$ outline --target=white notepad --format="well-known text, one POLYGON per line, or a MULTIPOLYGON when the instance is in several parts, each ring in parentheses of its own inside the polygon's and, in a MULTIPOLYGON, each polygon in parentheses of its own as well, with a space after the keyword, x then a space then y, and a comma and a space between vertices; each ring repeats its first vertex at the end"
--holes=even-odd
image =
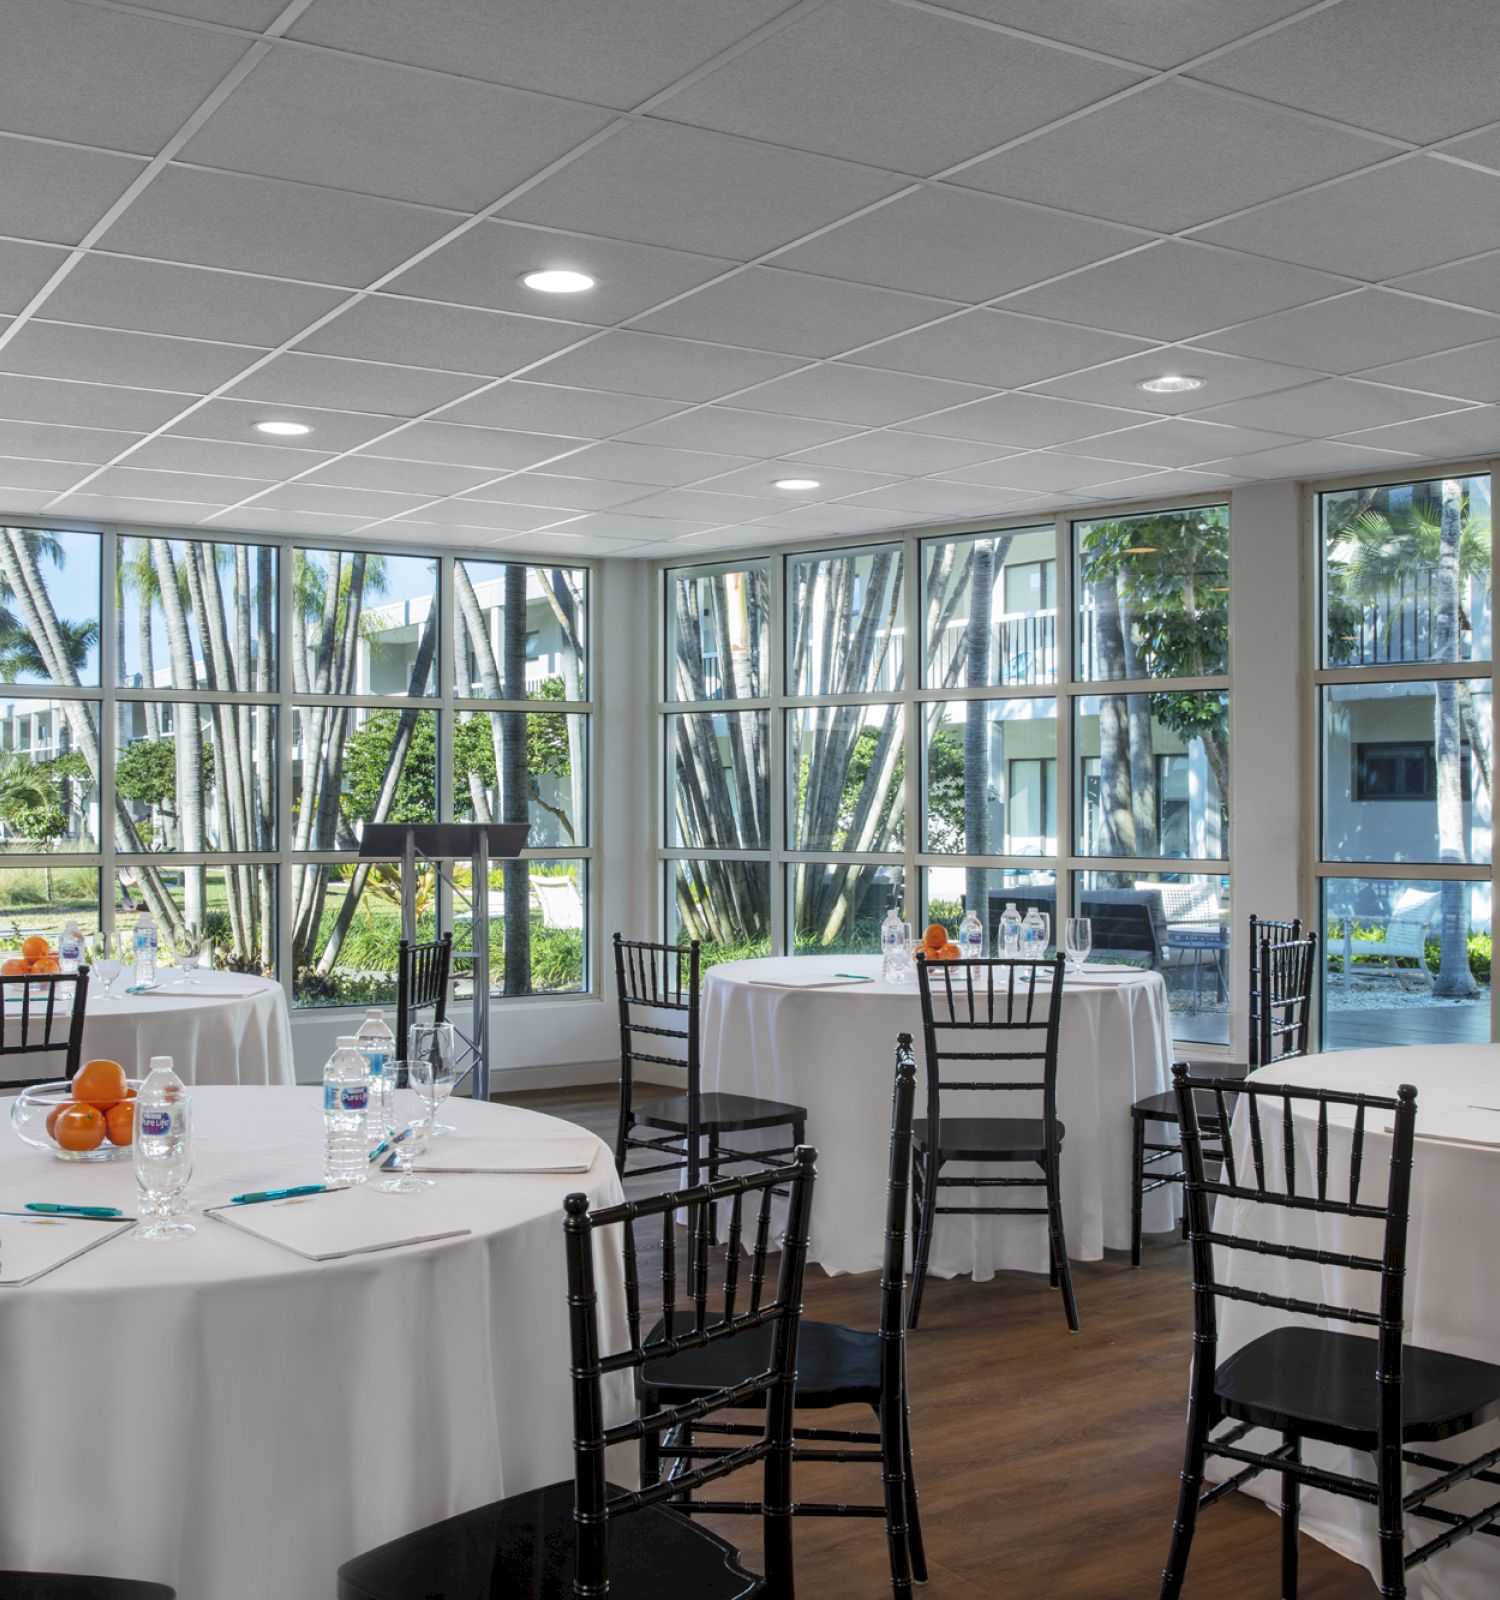
POLYGON ((393 1196, 366 1185, 278 1201, 207 1208, 205 1214, 307 1259, 319 1262, 466 1235, 471 1229, 440 1225, 427 1194, 393 1196))
POLYGON ((813 989, 830 987, 859 986, 875 982, 873 977, 859 975, 847 976, 813 973, 793 974, 772 978, 751 978, 747 981, 752 985, 796 989, 813 989))
POLYGON ((26 1212, 0 1212, 0 1287, 25 1285, 135 1227, 134 1219, 97 1219, 38 1215, 26 1212))
POLYGON ((1414 1137, 1423 1141, 1484 1149, 1500 1149, 1500 1111, 1484 1106, 1457 1106, 1426 1108, 1419 1104, 1414 1137))
POLYGON ((415 1172, 516 1174, 533 1173, 581 1173, 589 1170, 601 1145, 591 1136, 521 1138, 467 1135, 460 1133, 440 1137, 413 1163, 415 1172))

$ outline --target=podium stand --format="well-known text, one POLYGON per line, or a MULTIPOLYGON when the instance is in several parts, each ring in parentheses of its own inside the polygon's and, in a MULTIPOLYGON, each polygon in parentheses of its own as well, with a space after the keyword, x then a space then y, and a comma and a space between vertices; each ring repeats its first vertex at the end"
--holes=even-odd
MULTIPOLYGON (((453 951, 454 958, 472 961, 473 981, 471 1033, 453 1025, 465 1051, 458 1064, 470 1077, 471 1098, 489 1099, 489 871, 492 863, 518 860, 527 838, 530 825, 461 823, 415 824, 369 823, 364 828, 359 851, 360 859, 387 861, 398 857, 402 864, 402 938, 416 943, 417 866, 429 862, 449 891, 446 903, 451 907, 454 886, 450 868, 455 861, 468 860, 471 870, 470 886, 472 949, 453 951)), ((436 896, 440 921, 444 896, 436 896)), ((398 1048, 404 1053, 407 1041, 398 1041, 398 1048)))

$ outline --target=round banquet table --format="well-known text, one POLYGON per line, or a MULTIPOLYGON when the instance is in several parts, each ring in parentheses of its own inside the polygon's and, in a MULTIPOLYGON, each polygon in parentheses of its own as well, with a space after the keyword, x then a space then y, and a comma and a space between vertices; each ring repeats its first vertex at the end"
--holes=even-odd
MULTIPOLYGON (((1406 1342, 1500 1364, 1500 1282, 1483 1242, 1500 1211, 1500 1148, 1457 1145, 1423 1137, 1424 1114, 1500 1104, 1500 1045, 1480 1044, 1363 1049, 1315 1055, 1261 1069, 1256 1079, 1387 1096, 1405 1082, 1418 1090, 1405 1297, 1406 1342)), ((1221 1282, 1373 1311, 1378 1299, 1378 1275, 1219 1251, 1221 1282)), ((1381 1225, 1342 1217, 1256 1207, 1221 1199, 1215 1226, 1338 1253, 1380 1254, 1381 1225)), ((1492 1600, 1500 1590, 1500 1542, 1481 1534, 1464 1540, 1406 1575, 1410 1600, 1492 1600)), ((1301 1529, 1379 1576, 1374 1507, 1304 1488, 1301 1529)), ((1280 1323, 1308 1321, 1278 1311, 1220 1299, 1218 1360, 1280 1323)), ((1360 1198, 1383 1204, 1391 1144, 1384 1121, 1367 1120, 1360 1198)), ((1329 1107, 1330 1196, 1347 1198, 1354 1109, 1329 1107)), ((1465 1460, 1500 1445, 1500 1422, 1442 1444, 1421 1446, 1430 1453, 1465 1460)), ((1356 1452, 1308 1445, 1305 1459, 1344 1473, 1374 1478, 1369 1458, 1356 1452)), ((1315 1172, 1317 1113, 1308 1110, 1294 1115, 1299 1177, 1315 1172)), ((1473 1512, 1494 1498, 1494 1489, 1467 1485, 1438 1504, 1473 1512)), ((1243 1099, 1231 1125, 1237 1156, 1250 1171, 1248 1120, 1243 1099)), ((1408 1549, 1443 1531, 1438 1523, 1408 1519, 1408 1549)), ((1280 1476, 1265 1475, 1246 1491, 1279 1504, 1280 1476)), ((1280 1182, 1280 1154, 1269 1148, 1268 1178, 1280 1182)), ((1364 1335, 1344 1322, 1308 1323, 1364 1335)), ((1267 1432, 1251 1437, 1256 1446, 1280 1442, 1267 1432)), ((1227 1477, 1232 1463, 1211 1461, 1210 1468, 1227 1477)), ((1200 1522, 1200 1537, 1212 1538, 1212 1517, 1200 1522)), ((1185 1292, 1182 1309, 1185 1330, 1192 1311, 1185 1292)), ((1408 1489, 1430 1476, 1412 1474, 1408 1489)), ((1487 1119, 1500 1130, 1500 1115, 1487 1119)))
MULTIPOLYGON (((725 963, 710 969, 704 985, 702 1036, 705 1087, 797 1103, 808 1108, 807 1138, 819 1151, 809 1256, 831 1273, 871 1271, 881 1266, 895 1044, 900 1031, 911 1032, 921 1062, 921 1007, 915 979, 899 985, 880 980, 880 957, 841 955, 766 958, 725 963), (814 973, 869 975, 873 982, 826 988, 784 988, 777 979, 814 973)), ((1062 1154, 1062 1195, 1069 1256, 1084 1260, 1099 1259, 1105 1249, 1129 1249, 1131 1208, 1131 1103, 1168 1087, 1173 1040, 1162 977, 1139 969, 1089 965, 1081 976, 1065 978, 1059 1050, 1058 1105, 1065 1132, 1062 1154)), ((938 1220, 929 1271, 944 1277, 970 1273, 981 1281, 1004 1269, 1047 1271, 1048 1249, 1044 1217, 945 1216, 938 1220)), ((1040 1115, 1040 1094, 945 1093, 944 1115, 1040 1115)), ((1173 1226, 1176 1190, 1164 1190, 1147 1197, 1146 1227, 1163 1230, 1173 1226)), ((992 1204, 995 1191, 952 1189, 943 1196, 945 1205, 992 1204)), ((918 1087, 918 1116, 925 1115, 925 1068, 918 1087)), ((970 1170, 1003 1176, 1009 1169, 995 1164, 970 1170)), ((965 1176, 964 1166, 952 1162, 944 1175, 965 1176)))
MULTIPOLYGON (((198 1213, 193 1237, 153 1245, 123 1234, 25 1286, 0 1288, 0 1331, 8 1388, 0 1466, 0 1568, 81 1571, 167 1582, 186 1600, 328 1600, 340 1562, 396 1536, 514 1492, 572 1476, 571 1421, 562 1200, 584 1190, 596 1205, 619 1202, 621 1192, 608 1149, 600 1142, 587 1174, 445 1175, 420 1195, 378 1197, 408 1211, 411 1226, 468 1227, 469 1235, 316 1263, 198 1213)), ((189 1214, 249 1190, 318 1181, 322 1160, 321 1092, 315 1088, 209 1087, 194 1092, 195 1171, 187 1197, 189 1214)), ((22 1144, 7 1128, 0 1136, 0 1210, 35 1200, 118 1205, 135 1213, 131 1163, 67 1164, 22 1144)), ((515 1136, 579 1134, 584 1130, 528 1110, 452 1099, 444 1113, 458 1129, 515 1136)), ((601 1336, 615 1349, 627 1338, 620 1271, 600 1259, 601 1336)), ((614 1392, 610 1411, 627 1413, 628 1394, 614 1392)))
POLYGON ((172 1055, 177 1073, 189 1084, 294 1084, 295 1078, 286 993, 279 983, 263 977, 204 969, 193 986, 166 979, 159 988, 140 995, 123 994, 124 979, 117 980, 114 994, 106 997, 97 981, 91 981, 83 1037, 83 1060, 102 1056, 122 1063, 130 1077, 144 1077, 154 1054, 172 1055))

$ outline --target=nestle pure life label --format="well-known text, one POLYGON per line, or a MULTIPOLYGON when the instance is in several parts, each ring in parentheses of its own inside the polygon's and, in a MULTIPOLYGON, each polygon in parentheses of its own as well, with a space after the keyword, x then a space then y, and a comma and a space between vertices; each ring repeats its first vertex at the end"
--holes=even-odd
POLYGON ((368 1085, 362 1082, 353 1084, 325 1084, 325 1112, 364 1113, 368 1104, 368 1085))

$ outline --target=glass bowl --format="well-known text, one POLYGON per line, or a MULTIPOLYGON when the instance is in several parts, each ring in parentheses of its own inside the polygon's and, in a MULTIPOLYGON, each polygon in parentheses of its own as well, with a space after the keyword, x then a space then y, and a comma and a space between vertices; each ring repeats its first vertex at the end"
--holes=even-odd
MULTIPOLYGON (((29 1087, 21 1091, 12 1104, 11 1118, 14 1130, 24 1143, 49 1152, 59 1160, 77 1162, 98 1162, 130 1159, 133 1147, 115 1145, 107 1137, 97 1148, 84 1151, 64 1150, 47 1130, 47 1117, 55 1108, 73 1101, 72 1086, 64 1079, 29 1087)), ((140 1080, 127 1080, 131 1089, 138 1090, 140 1080)))

